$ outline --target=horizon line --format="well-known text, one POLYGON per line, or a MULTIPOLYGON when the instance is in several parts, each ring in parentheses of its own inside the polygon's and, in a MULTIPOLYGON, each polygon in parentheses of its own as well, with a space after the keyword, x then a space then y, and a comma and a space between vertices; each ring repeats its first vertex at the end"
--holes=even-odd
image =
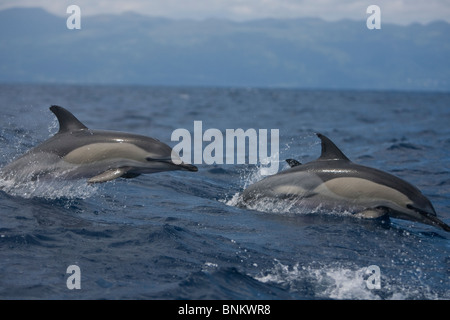
MULTIPOLYGON (((266 17, 242 19, 234 19, 227 17, 204 17, 200 18, 188 17, 179 18, 160 15, 151 15, 146 13, 133 11, 134 10, 127 10, 120 13, 96 13, 94 14, 84 13, 83 16, 89 18, 111 16, 117 16, 132 15, 154 19, 163 19, 169 21, 188 21, 195 22, 218 21, 222 21, 234 23, 242 23, 242 24, 268 20, 277 21, 315 20, 318 20, 327 23, 352 22, 362 22, 367 20, 365 18, 355 19, 347 17, 335 19, 327 19, 318 16, 286 17, 266 17)), ((43 7, 37 6, 10 6, 12 7, 0 8, 0 12, 11 10, 40 10, 52 16, 63 19, 67 18, 70 15, 66 13, 58 14, 50 11, 43 7)), ((449 21, 442 19, 437 19, 426 22, 421 22, 417 21, 405 23, 386 22, 382 22, 383 25, 392 25, 406 27, 415 26, 413 25, 427 26, 431 24, 440 23, 450 24, 450 19, 449 21)))

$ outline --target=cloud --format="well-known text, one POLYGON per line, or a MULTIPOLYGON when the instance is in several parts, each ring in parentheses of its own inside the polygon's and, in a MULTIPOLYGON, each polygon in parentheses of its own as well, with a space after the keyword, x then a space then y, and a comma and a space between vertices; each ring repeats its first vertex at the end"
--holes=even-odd
POLYGON ((450 7, 447 0, 336 0, 128 0, 124 1, 118 0, 100 0, 96 1, 86 0, 61 0, 57 1, 51 0, 17 0, 13 2, 9 0, 0 0, 0 9, 15 7, 40 7, 60 16, 66 15, 66 8, 73 3, 79 5, 84 15, 111 14, 117 14, 128 11, 136 12, 141 14, 179 19, 196 19, 219 18, 229 19, 237 21, 266 18, 288 18, 317 17, 330 21, 345 19, 362 20, 367 19, 366 8, 370 5, 375 4, 380 6, 382 14, 382 22, 405 24, 416 22, 425 23, 435 20, 445 20, 450 22, 450 7))

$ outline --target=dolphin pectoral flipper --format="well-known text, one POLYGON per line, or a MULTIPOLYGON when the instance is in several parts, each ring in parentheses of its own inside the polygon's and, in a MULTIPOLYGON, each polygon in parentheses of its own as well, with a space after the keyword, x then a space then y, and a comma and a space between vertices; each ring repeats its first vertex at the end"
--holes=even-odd
POLYGON ((376 208, 372 208, 366 209, 360 212, 355 215, 357 217, 369 219, 375 219, 384 216, 388 214, 388 210, 385 208, 380 207, 376 208))
POLYGON ((89 179, 88 178, 88 183, 101 183, 109 181, 116 179, 120 177, 125 177, 127 178, 136 177, 129 174, 128 173, 129 168, 120 168, 110 169, 104 172, 89 179))

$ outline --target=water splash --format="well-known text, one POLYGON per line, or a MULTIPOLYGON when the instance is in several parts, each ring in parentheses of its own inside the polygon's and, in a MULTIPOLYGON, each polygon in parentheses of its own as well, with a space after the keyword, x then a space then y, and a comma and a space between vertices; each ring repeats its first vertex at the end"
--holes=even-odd
POLYGON ((370 289, 367 283, 368 279, 367 266, 344 265, 337 263, 332 263, 328 265, 323 265, 320 263, 311 263, 311 265, 301 265, 297 263, 292 266, 286 265, 274 258, 274 265, 275 266, 253 277, 257 280, 264 283, 273 283, 286 288, 290 291, 299 293, 321 299, 379 300, 384 299, 400 300, 409 299, 439 299, 439 295, 423 282, 421 277, 417 277, 418 284, 422 289, 420 293, 411 283, 403 283, 401 279, 397 279, 394 277, 387 277, 383 275, 383 268, 381 272, 381 278, 380 289, 370 289))
MULTIPOLYGON (((88 185, 85 180, 43 179, 31 179, 32 175, 25 169, 21 174, 17 174, 12 177, 0 177, 0 190, 12 196, 28 199, 35 198, 41 198, 50 200, 61 199, 85 199, 94 195, 99 187, 96 185, 88 185)), ((8 126, 2 129, 0 134, 2 145, 3 153, 0 159, 2 164, 10 163, 38 143, 40 139, 35 137, 34 131, 23 129, 11 121, 9 121, 8 126)), ((48 127, 48 137, 53 136, 57 130, 59 124, 56 117, 48 127)), ((26 121, 20 125, 25 126, 31 122, 26 121)), ((0 175, 2 170, 0 167, 0 175)))
POLYGON ((301 266, 297 263, 290 267, 275 259, 274 267, 263 274, 255 277, 255 279, 264 283, 275 283, 289 288, 290 291, 306 291, 318 298, 344 299, 380 300, 380 296, 374 291, 368 289, 366 282, 366 267, 353 269, 347 267, 337 266, 301 266))
POLYGON ((99 187, 96 185, 87 184, 85 180, 38 180, 18 183, 13 180, 8 180, 0 179, 0 190, 12 196, 26 198, 24 199, 39 198, 43 198, 48 200, 52 200, 64 198, 67 199, 86 199, 96 194, 99 187))
MULTIPOLYGON (((244 190, 251 185, 267 177, 267 163, 279 161, 279 173, 291 167, 283 160, 286 158, 298 158, 290 155, 297 149, 299 144, 298 140, 302 140, 301 145, 305 145, 308 150, 316 147, 316 145, 320 144, 313 133, 308 133, 302 136, 290 139, 279 152, 264 162, 262 162, 255 166, 248 166, 240 170, 239 175, 239 185, 242 190, 244 190), (280 158, 281 154, 288 154, 288 156, 284 158, 280 158)), ((253 210, 265 212, 284 213, 313 213, 323 211, 320 203, 313 207, 309 206, 307 207, 297 201, 288 200, 284 201, 277 199, 260 199, 250 204, 248 203, 244 203, 241 196, 241 192, 237 192, 228 199, 219 200, 227 205, 240 207, 241 206, 253 210)))

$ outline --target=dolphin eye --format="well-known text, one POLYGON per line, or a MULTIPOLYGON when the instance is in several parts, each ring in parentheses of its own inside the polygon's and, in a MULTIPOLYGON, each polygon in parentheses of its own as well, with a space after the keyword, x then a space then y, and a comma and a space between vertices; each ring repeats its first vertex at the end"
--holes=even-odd
POLYGON ((424 213, 422 209, 421 211, 420 209, 416 207, 411 204, 407 204, 406 207, 407 208, 414 211, 422 214, 424 213))
POLYGON ((407 208, 414 211, 421 213, 423 210, 420 209, 411 204, 407 204, 406 207, 407 208))
POLYGON ((149 162, 158 162, 163 160, 164 159, 159 159, 150 157, 146 157, 145 160, 149 162))

